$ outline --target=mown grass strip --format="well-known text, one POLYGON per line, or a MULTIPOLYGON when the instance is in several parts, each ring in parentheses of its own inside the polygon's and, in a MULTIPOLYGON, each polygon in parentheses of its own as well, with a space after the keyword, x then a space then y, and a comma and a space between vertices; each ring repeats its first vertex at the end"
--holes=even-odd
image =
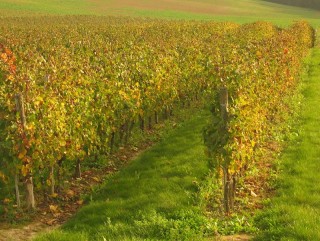
POLYGON ((301 126, 295 131, 301 135, 292 141, 282 157, 282 171, 280 175, 278 194, 275 198, 271 200, 270 207, 259 216, 257 220, 258 226, 262 231, 255 240, 306 240, 310 241, 315 240, 320 240, 320 187, 319 183, 320 175, 320 116, 319 112, 320 100, 320 49, 315 48, 308 62, 309 68, 309 75, 306 81, 306 87, 303 94, 305 95, 301 117, 301 126))
POLYGON ((89 197, 89 204, 83 208, 68 222, 59 230, 35 239, 38 240, 131 240, 150 239, 183 240, 198 240, 202 234, 202 230, 204 221, 201 211, 197 202, 198 182, 207 175, 208 171, 202 136, 202 130, 210 114, 203 111, 195 114, 191 119, 186 121, 171 132, 158 144, 144 153, 129 165, 118 173, 109 178, 106 183, 89 197))

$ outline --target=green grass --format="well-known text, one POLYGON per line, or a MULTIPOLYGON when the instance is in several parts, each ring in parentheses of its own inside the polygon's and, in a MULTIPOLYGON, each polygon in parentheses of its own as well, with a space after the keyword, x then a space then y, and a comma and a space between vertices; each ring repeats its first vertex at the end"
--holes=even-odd
POLYGON ((204 217, 198 203, 198 184, 209 172, 202 139, 202 130, 210 114, 203 111, 194 115, 192 119, 186 121, 166 136, 163 141, 144 153, 129 165, 109 178, 106 183, 93 192, 92 196, 88 197, 88 205, 84 206, 81 210, 58 231, 36 238, 36 240, 104 240, 139 240, 149 238, 159 240, 199 240, 203 232, 204 217))
POLYGON ((138 0, 133 3, 125 0, 114 1, 98 0, 25 0, 0 0, 0 16, 15 16, 46 15, 50 14, 59 15, 102 15, 144 17, 172 19, 185 19, 227 21, 231 21, 240 23, 257 21, 258 20, 267 20, 282 26, 287 25, 298 19, 305 19, 311 22, 315 26, 319 26, 320 11, 278 4, 261 0, 217 0, 213 1, 203 0, 196 0, 184 2, 174 0, 169 3, 161 0, 157 1, 147 0, 138 0))
POLYGON ((257 219, 258 226, 261 230, 260 235, 255 240, 306 240, 310 241, 315 240, 320 240, 320 187, 319 183, 320 175, 320 130, 319 126, 320 120, 319 110, 320 102, 320 67, 320 48, 315 48, 309 61, 310 68, 308 77, 305 84, 303 110, 301 114, 301 124, 296 132, 300 134, 295 140, 291 141, 288 148, 284 153, 281 159, 282 165, 282 170, 278 182, 279 184, 278 195, 270 201, 270 205, 257 219))
POLYGON ((23 14, 23 12, 30 14, 34 13, 51 14, 90 14, 89 7, 89 3, 85 0, 67 0, 63 1, 59 0, 33 0, 35 1, 27 0, 16 0, 12 1, 4 0, 0 0, 0 8, 4 13, 7 9, 9 11, 9 15, 11 14, 16 15, 23 14), (15 14, 15 12, 18 13, 19 14, 15 14))
POLYGON ((265 15, 266 14, 257 13, 250 16, 248 15, 217 15, 207 14, 201 13, 187 12, 172 10, 153 10, 133 9, 129 8, 121 14, 135 17, 156 18, 177 20, 181 19, 188 20, 193 20, 210 21, 210 20, 226 22, 235 22, 240 24, 253 22, 258 21, 268 21, 282 27, 285 27, 291 24, 295 21, 305 19, 311 24, 316 27, 320 25, 320 22, 318 18, 312 18, 313 14, 304 13, 304 11, 308 12, 307 10, 303 10, 302 14, 279 14, 273 13, 265 15))

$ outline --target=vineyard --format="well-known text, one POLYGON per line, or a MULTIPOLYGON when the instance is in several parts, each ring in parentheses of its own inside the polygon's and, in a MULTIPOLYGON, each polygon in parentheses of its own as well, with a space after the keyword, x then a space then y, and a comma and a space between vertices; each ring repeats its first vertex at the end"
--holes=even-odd
POLYGON ((224 204, 226 214, 232 213, 237 178, 257 162, 274 133, 282 130, 291 110, 289 100, 299 84, 302 60, 314 43, 314 30, 305 22, 298 22, 284 30, 265 22, 242 25, 227 23, 128 19, 130 18, 80 17, 55 17, 9 18, 0 22, 0 136, 0 148, 2 155, 0 161, 0 180, 5 200, 14 199, 18 208, 36 209, 37 204, 58 196, 67 181, 73 176, 81 178, 81 167, 93 166, 102 159, 106 159, 120 146, 125 145, 132 136, 135 128, 143 132, 157 124, 180 109, 187 108, 194 102, 213 102, 213 120, 203 133, 209 156, 218 176, 223 178, 224 204))

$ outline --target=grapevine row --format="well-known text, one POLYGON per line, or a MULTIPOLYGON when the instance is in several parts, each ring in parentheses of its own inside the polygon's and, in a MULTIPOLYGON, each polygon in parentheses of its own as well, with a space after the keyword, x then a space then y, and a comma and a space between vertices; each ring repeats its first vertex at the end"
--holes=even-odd
POLYGON ((228 86, 233 96, 232 115, 237 117, 230 121, 227 142, 220 145, 223 150, 227 150, 228 160, 225 164, 231 175, 248 163, 253 153, 253 148, 266 134, 269 119, 277 110, 282 93, 296 84, 302 58, 310 44, 309 28, 304 22, 285 30, 279 29, 267 23, 257 23, 240 26, 232 23, 166 21, 94 17, 35 17, 33 18, 9 18, 0 24, 1 42, 0 123, 0 132, 1 136, 0 149, 4 155, 0 163, 4 167, 1 176, 5 179, 10 180, 22 178, 27 185, 28 202, 31 207, 35 205, 30 194, 30 185, 37 190, 45 190, 50 189, 51 195, 55 194, 55 177, 69 176, 71 167, 89 160, 94 162, 102 155, 107 155, 111 152, 117 135, 119 140, 129 138, 132 124, 139 121, 143 130, 145 121, 154 117, 156 123, 159 113, 169 113, 178 106, 183 106, 210 93, 217 93, 219 85, 228 86), (254 105, 258 102, 266 105, 254 105))
POLYGON ((287 127, 286 121, 291 112, 292 97, 296 93, 301 77, 303 58, 314 44, 314 30, 305 22, 299 22, 285 30, 280 30, 273 27, 257 29, 253 32, 246 30, 247 35, 238 40, 238 44, 226 58, 229 60, 228 66, 230 71, 223 74, 229 79, 223 81, 221 90, 215 99, 213 111, 214 111, 212 123, 207 128, 204 136, 210 155, 218 173, 222 173, 224 196, 224 204, 226 213, 230 213, 234 206, 237 178, 243 175, 255 165, 259 165, 259 159, 270 143, 275 141, 276 132, 280 132, 287 127), (257 37, 259 32, 262 33, 261 38, 257 37), (255 33, 255 38, 249 35, 255 33), (237 55, 242 57, 233 58, 237 55))

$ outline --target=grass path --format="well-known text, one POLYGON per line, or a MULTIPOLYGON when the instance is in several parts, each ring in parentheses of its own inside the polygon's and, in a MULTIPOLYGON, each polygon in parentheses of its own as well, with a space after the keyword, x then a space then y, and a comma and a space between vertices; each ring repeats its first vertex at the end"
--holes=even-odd
POLYGON ((190 119, 186 121, 175 129, 161 142, 143 154, 120 172, 110 177, 105 184, 97 190, 88 199, 89 204, 83 208, 59 230, 40 237, 35 240, 143 240, 147 239, 182 240, 199 240, 204 220, 199 207, 196 194, 198 190, 197 183, 206 176, 208 170, 202 138, 202 130, 211 113, 203 112, 197 113, 190 119))
POLYGON ((309 60, 309 76, 306 80, 304 94, 305 98, 301 115, 301 124, 297 132, 299 135, 296 140, 292 141, 282 157, 283 169, 279 182, 279 189, 277 197, 271 200, 270 207, 258 218, 258 224, 263 231, 255 240, 294 240, 305 241, 320 240, 320 49, 315 47, 309 60))

